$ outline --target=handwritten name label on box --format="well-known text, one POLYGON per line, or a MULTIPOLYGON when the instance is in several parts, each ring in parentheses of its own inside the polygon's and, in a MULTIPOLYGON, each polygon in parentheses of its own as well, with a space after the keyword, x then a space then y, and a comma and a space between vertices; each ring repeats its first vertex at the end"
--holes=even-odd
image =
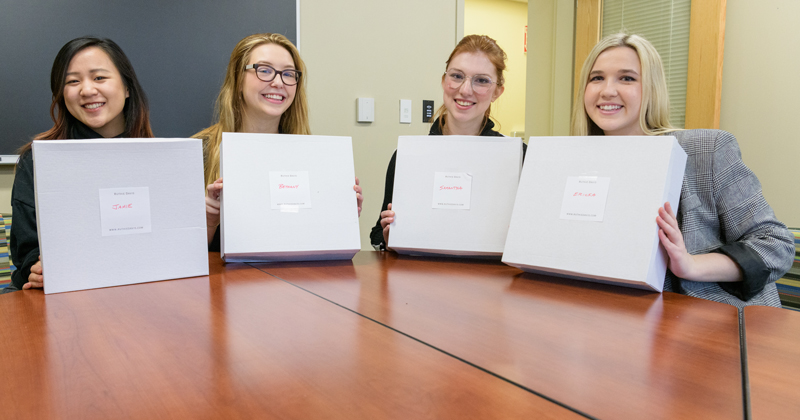
POLYGON ((470 210, 472 176, 468 173, 456 172, 435 172, 434 178, 432 208, 437 209, 451 209, 470 210))
POLYGON ((606 177, 584 176, 579 176, 575 177, 568 177, 562 203, 560 218, 568 220, 597 221, 603 221, 604 214, 608 193, 610 178, 606 177))
POLYGON ((129 188, 117 188, 99 189, 101 226, 101 236, 108 236, 151 233, 151 212, 149 194, 149 187, 131 187, 129 188))
POLYGON ((310 197, 310 187, 308 171, 297 171, 289 172, 269 171, 270 189, 270 196, 271 208, 280 210, 283 212, 298 212, 300 208, 312 208, 310 197))

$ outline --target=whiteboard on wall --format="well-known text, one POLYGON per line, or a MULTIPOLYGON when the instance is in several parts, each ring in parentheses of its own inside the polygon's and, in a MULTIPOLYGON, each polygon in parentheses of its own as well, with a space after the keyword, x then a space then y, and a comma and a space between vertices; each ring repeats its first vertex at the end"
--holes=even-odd
POLYGON ((212 124, 213 108, 232 51, 237 42, 248 35, 265 32, 281 33, 296 43, 298 35, 298 0, 231 0, 227 1, 195 0, 164 1, 154 0, 121 1, 117 0, 0 0, 0 103, 0 155, 15 155, 17 149, 53 125, 49 113, 52 96, 50 90, 50 71, 57 52, 68 40, 87 35, 109 38, 119 44, 133 64, 139 80, 149 99, 153 131, 157 137, 187 137, 212 124))

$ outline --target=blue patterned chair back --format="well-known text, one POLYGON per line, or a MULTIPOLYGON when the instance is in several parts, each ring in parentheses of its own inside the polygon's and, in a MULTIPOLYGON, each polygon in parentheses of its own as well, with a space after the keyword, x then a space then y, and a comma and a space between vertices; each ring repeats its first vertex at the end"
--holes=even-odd
POLYGON ((11 281, 11 263, 9 251, 8 232, 10 232, 11 217, 3 215, 0 218, 0 227, 4 228, 0 235, 0 288, 5 288, 11 281), (6 228, 6 223, 8 223, 8 228, 6 228))
POLYGON ((776 283, 779 292, 782 305, 786 308, 800 311, 800 228, 789 228, 794 235, 795 245, 795 257, 792 267, 789 272, 785 274, 783 278, 779 279, 776 283))

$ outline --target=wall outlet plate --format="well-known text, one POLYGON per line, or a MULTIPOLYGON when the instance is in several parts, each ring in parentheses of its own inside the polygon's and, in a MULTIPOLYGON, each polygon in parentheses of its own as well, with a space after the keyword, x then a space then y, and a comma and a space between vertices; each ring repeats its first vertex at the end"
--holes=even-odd
POLYGON ((434 100, 423 100, 423 105, 422 109, 423 115, 422 122, 431 122, 434 112, 434 100))

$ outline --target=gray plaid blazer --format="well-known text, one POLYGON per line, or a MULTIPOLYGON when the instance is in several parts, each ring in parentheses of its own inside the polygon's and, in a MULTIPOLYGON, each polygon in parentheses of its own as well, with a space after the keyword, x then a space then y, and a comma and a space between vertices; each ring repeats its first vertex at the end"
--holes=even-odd
POLYGON ((664 289, 687 295, 730 304, 740 308, 749 305, 781 306, 775 282, 788 271, 792 264, 794 252, 794 238, 785 225, 778 221, 762 194, 761 185, 753 172, 743 163, 737 141, 732 134, 721 130, 698 129, 677 131, 668 135, 674 135, 688 156, 677 217, 687 250, 691 254, 721 252, 735 261, 744 271, 744 282, 718 283, 696 282, 678 278, 668 271, 664 289))

